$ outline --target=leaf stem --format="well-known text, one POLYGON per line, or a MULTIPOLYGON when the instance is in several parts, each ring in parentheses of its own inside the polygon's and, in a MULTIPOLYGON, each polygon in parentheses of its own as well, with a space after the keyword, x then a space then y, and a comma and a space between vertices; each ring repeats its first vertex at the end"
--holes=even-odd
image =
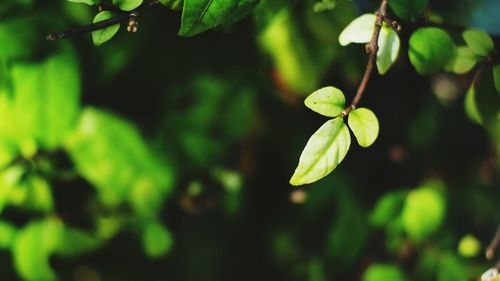
MULTIPOLYGON (((71 29, 66 31, 55 33, 50 34, 45 38, 50 41, 67 38, 78 35, 87 33, 106 28, 113 25, 129 20, 132 16, 136 16, 147 9, 155 6, 161 3, 159 0, 154 0, 142 5, 136 9, 129 12, 118 13, 117 15, 109 19, 102 21, 79 27, 71 29)), ((108 10, 107 8, 103 10, 108 10)))
POLYGON ((383 23, 387 17, 388 1, 390 0, 382 0, 381 4, 376 13, 376 17, 375 26, 370 42, 366 46, 366 50, 369 55, 368 61, 362 81, 359 86, 355 96, 353 100, 349 106, 345 108, 341 115, 343 117, 347 116, 351 111, 355 109, 361 100, 373 72, 375 66, 377 53, 379 49, 378 41, 383 23))
POLYGON ((485 252, 487 260, 492 260, 494 257, 495 252, 496 248, 500 245, 500 226, 499 226, 492 240, 486 249, 486 252, 485 252))

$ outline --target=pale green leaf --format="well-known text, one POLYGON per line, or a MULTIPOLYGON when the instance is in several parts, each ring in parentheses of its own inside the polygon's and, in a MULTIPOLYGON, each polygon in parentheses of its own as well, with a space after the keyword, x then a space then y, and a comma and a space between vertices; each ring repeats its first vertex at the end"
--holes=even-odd
POLYGON ((379 50, 377 54, 377 67, 380 74, 385 74, 396 60, 397 59, 400 47, 400 40, 398 34, 391 28, 384 24, 381 30, 378 41, 379 50))
POLYGON ((428 0, 389 0, 389 4, 391 8, 398 17, 405 20, 413 21, 419 18, 424 12, 427 5, 428 0))
POLYGON ((14 64, 11 73, 14 97, 13 102, 13 125, 16 134, 34 138, 41 147, 49 149, 54 149, 59 146, 70 129, 75 125, 80 107, 80 81, 77 61, 73 52, 67 49, 51 57, 40 64, 14 64))
POLYGON ((402 212, 402 221, 406 232, 413 241, 420 242, 427 238, 437 230, 438 230, 445 218, 446 204, 445 200, 442 194, 435 189, 425 186, 423 186, 410 192, 407 197, 402 212))
POLYGON ((26 281, 48 281, 57 279, 56 275, 50 266, 49 261, 50 256, 57 246, 62 225, 58 220, 52 219, 31 222, 27 226, 20 230, 16 236, 12 250, 15 266, 19 275, 26 281))
POLYGON ((371 110, 364 108, 359 108, 354 110, 349 113, 348 122, 349 126, 353 132, 360 146, 364 147, 368 147, 372 145, 378 137, 379 129, 379 125, 378 120, 375 114, 371 110))
POLYGON ((248 14, 258 2, 258 0, 184 0, 181 27, 179 33, 182 36, 193 36, 210 29, 223 25, 234 23, 248 14))
POLYGON ((89 5, 95 5, 99 3, 101 1, 97 0, 68 0, 66 1, 77 3, 83 3, 89 5))
POLYGON ((494 45, 493 41, 489 35, 485 32, 477 29, 468 29, 463 33, 463 37, 466 43, 469 47, 473 53, 479 56, 487 57, 494 49, 494 45))
POLYGON ((455 53, 448 63, 445 67, 446 70, 457 74, 463 74, 468 72, 475 66, 477 62, 477 58, 475 54, 471 51, 469 47, 465 46, 461 46, 456 48, 455 53))
POLYGON ((476 91, 474 85, 472 85, 467 92, 466 95, 464 103, 464 108, 466 113, 470 120, 476 123, 480 124, 482 123, 482 119, 477 106, 476 97, 476 91))
POLYGON ((140 6, 143 2, 143 0, 113 0, 113 4, 118 7, 122 10, 125 11, 131 11, 140 6))
POLYGON ((299 163, 294 174, 290 180, 290 184, 295 185, 301 185, 314 182, 324 177, 333 171, 345 157, 350 146, 351 141, 349 131, 342 118, 338 117, 328 121, 312 135, 305 147, 300 157, 299 163))
POLYGON ((362 281, 404 281, 408 280, 405 275, 403 271, 396 265, 384 264, 373 264, 363 273, 362 281))
POLYGON ((322 115, 329 117, 335 117, 339 116, 344 109, 345 103, 345 99, 344 95, 341 90, 331 86, 319 89, 310 95, 305 99, 305 105, 312 110, 322 115))
POLYGON ((143 234, 143 247, 145 252, 149 257, 156 258, 160 257, 168 253, 171 248, 173 244, 173 240, 172 236, 168 230, 162 225, 158 223, 149 223, 146 227, 143 234))
POLYGON ((373 35, 373 31, 375 27, 376 16, 373 14, 365 14, 353 20, 341 33, 339 37, 339 41, 340 45, 345 46, 349 45, 351 43, 369 43, 373 35))
POLYGON ((431 27, 429 28, 420 28, 412 34, 409 44, 409 57, 411 62, 418 72, 423 75, 432 73, 438 71, 446 65, 453 56, 455 47, 450 35, 445 31, 438 28, 431 27))
POLYGON ((498 93, 500 94, 500 64, 498 65, 493 66, 493 76, 495 87, 498 93))
MULTIPOLYGON (((92 36, 93 42, 95 46, 99 46, 103 44, 108 41, 115 36, 119 29, 120 28, 120 24, 116 24, 93 32, 92 31, 92 36)), ((93 23, 95 23, 103 21, 111 18, 115 15, 114 14, 108 11, 102 11, 96 15, 93 21, 93 23)))

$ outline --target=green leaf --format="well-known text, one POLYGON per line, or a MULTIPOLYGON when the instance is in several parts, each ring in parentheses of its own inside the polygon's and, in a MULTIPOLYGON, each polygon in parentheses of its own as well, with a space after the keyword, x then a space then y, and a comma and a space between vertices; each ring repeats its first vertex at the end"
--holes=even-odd
POLYGON ((17 64, 12 67, 11 73, 14 97, 13 102, 14 126, 18 134, 33 137, 43 148, 54 149, 58 147, 70 129, 75 125, 79 111, 80 83, 78 65, 74 54, 69 48, 39 64, 17 64))
POLYGON ((370 216, 370 221, 372 225, 380 227, 384 226, 390 222, 398 217, 403 207, 404 201, 406 196, 405 192, 395 191, 386 194, 378 200, 370 216))
POLYGON ((14 240, 17 230, 15 226, 9 223, 2 221, 0 221, 0 249, 5 250, 10 248, 12 243, 14 240))
POLYGON ((473 53, 479 56, 486 57, 491 54, 494 49, 494 45, 493 41, 489 35, 485 32, 477 29, 468 29, 463 33, 463 37, 466 43, 473 53))
POLYGON ((338 117, 328 121, 312 135, 302 153, 297 167, 294 174, 290 180, 290 184, 297 186, 314 182, 324 177, 334 170, 345 157, 350 146, 351 141, 349 131, 345 125, 342 118, 338 117))
MULTIPOLYGON (((380 74, 385 74, 397 58, 400 46, 400 40, 398 34, 384 23, 378 40, 379 50, 377 54, 377 66, 380 74)), ((344 46, 354 43, 367 43, 371 41, 375 27, 376 16, 373 14, 365 14, 353 20, 342 32, 339 37, 339 43, 344 46)))
POLYGON ((165 196, 171 189, 173 181, 173 171, 153 153, 134 126, 120 118, 106 112, 91 108, 87 108, 83 112, 78 128, 67 140, 65 147, 81 175, 96 187, 104 203, 108 205, 114 206, 127 200, 139 215, 148 216, 154 215, 162 205, 165 196))
POLYGON ((470 48, 466 46, 461 46, 455 49, 455 53, 448 63, 445 67, 446 70, 457 74, 463 74, 468 72, 477 64, 477 59, 476 55, 472 52, 470 48))
POLYGON ((378 70, 381 75, 385 74, 396 60, 397 59, 400 47, 400 40, 398 35, 393 29, 389 27, 384 23, 378 40, 379 50, 377 54, 377 66, 378 70))
MULTIPOLYGON (((92 32, 92 36, 93 42, 95 46, 99 46, 103 44, 108 41, 115 36, 118 31, 120 27, 120 24, 117 24, 92 32)), ((93 23, 95 23, 103 21, 111 18, 115 15, 114 14, 108 11, 102 11, 96 15, 93 21, 93 23)))
POLYGON ((174 10, 179 10, 181 9, 183 4, 183 0, 160 0, 161 4, 167 7, 169 7, 174 10))
POLYGON ((493 76, 495 87, 498 93, 500 94, 500 64, 498 65, 493 66, 493 76))
POLYGON ((29 56, 33 51, 33 43, 37 37, 35 26, 35 22, 31 19, 19 17, 13 17, 12 19, 6 20, 2 19, 0 26, 0 58, 7 59, 14 59, 29 56))
POLYGON ((322 115, 329 117, 335 117, 339 116, 344 109, 345 103, 345 99, 344 95, 341 90, 331 86, 320 89, 314 92, 305 99, 305 105, 312 110, 322 115))
POLYGON ((348 122, 349 126, 353 132, 360 146, 364 147, 368 147, 372 145, 378 136, 379 130, 379 125, 378 120, 375 114, 371 110, 364 108, 359 108, 354 110, 349 113, 348 122))
POLYGON ((480 253, 481 249, 481 243, 477 238, 470 234, 463 236, 459 243, 458 247, 458 251, 461 256, 466 257, 475 257, 480 253))
POLYGON ((99 3, 101 1, 97 0, 67 0, 68 2, 79 3, 83 3, 89 5, 95 5, 99 3))
POLYGON ((14 264, 18 273, 24 280, 31 281, 43 281, 56 280, 57 278, 49 263, 49 257, 57 246, 62 225, 57 219, 49 219, 42 221, 35 221, 30 223, 25 227, 19 231, 15 239, 12 251, 13 252, 14 264))
POLYGON ((341 33, 339 37, 339 42, 341 46, 346 46, 352 43, 369 43, 373 35, 373 31, 375 27, 376 16, 373 14, 365 14, 353 20, 341 33))
POLYGON ((95 250, 101 246, 103 241, 92 235, 76 228, 64 227, 60 235, 60 239, 56 248, 55 251, 56 254, 66 257, 72 257, 90 252, 95 250))
POLYGON ((485 66, 482 71, 483 75, 477 76, 466 95, 465 102, 465 110, 470 119, 475 122, 481 124, 490 129, 494 129, 495 124, 497 124, 497 119, 500 113, 500 98, 495 87, 493 74, 487 75, 492 71, 491 66, 485 66))
POLYGON ((156 258, 163 256, 171 250, 173 243, 172 235, 170 233, 164 226, 158 223, 149 223, 146 227, 143 234, 143 247, 145 252, 149 257, 156 258))
POLYGON ((427 0, 390 0, 389 4, 394 13, 400 18, 406 20, 413 21, 417 19, 422 15, 425 10, 427 6, 427 0))
POLYGON ((482 123, 482 119, 480 114, 478 108, 476 100, 476 91, 474 85, 472 85, 467 92, 466 95, 464 102, 464 108, 466 113, 470 120, 476 123, 480 124, 482 123))
POLYGON ((453 56, 455 47, 451 38, 446 31, 436 28, 430 27, 432 28, 420 28, 412 34, 409 44, 409 56, 412 64, 421 75, 429 74, 437 71, 446 65, 453 56))
POLYGON ((140 6, 143 2, 143 0, 112 0, 113 4, 121 9, 121 10, 126 11, 131 11, 140 6))
POLYGON ((231 24, 239 20, 248 14, 259 1, 257 0, 184 0, 184 4, 183 9, 181 25, 179 35, 184 36, 193 36, 210 29, 223 25, 231 24))
POLYGON ((399 267, 395 265, 385 264, 373 264, 363 273, 362 281, 406 281, 407 279, 403 271, 399 267))
POLYGON ((445 215, 446 205, 443 195, 433 188, 423 186, 410 192, 406 199, 402 214, 403 224, 406 232, 413 241, 418 242, 422 241, 439 229, 444 220, 445 215))

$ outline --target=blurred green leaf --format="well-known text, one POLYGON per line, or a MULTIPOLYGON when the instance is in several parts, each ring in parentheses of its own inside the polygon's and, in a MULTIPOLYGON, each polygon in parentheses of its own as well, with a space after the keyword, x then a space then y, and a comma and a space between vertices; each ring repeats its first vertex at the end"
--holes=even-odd
POLYGON ((184 36, 193 36, 205 31, 219 26, 233 23, 239 20, 248 14, 258 2, 258 0, 184 0, 184 4, 183 9, 181 25, 179 35, 184 36))
POLYGON ((161 0, 159 1, 163 4, 162 5, 169 7, 174 10, 178 10, 182 8, 183 2, 185 0, 161 0))
POLYGON ((12 19, 4 20, 0 20, 0 59, 14 59, 27 57, 32 53, 34 45, 33 43, 37 36, 33 21, 29 18, 15 17, 12 19))
POLYGON ((0 249, 4 250, 10 248, 13 241, 15 237, 17 230, 15 226, 9 223, 4 221, 0 221, 0 249))
POLYGON ((378 120, 375 114, 371 110, 364 108, 359 108, 354 110, 349 113, 348 122, 350 128, 353 132, 360 146, 364 147, 368 147, 372 145, 378 137, 379 131, 379 125, 378 120))
POLYGON ((301 154, 299 163, 290 181, 291 185, 301 185, 314 182, 324 177, 333 171, 337 166, 345 157, 350 146, 351 141, 349 131, 342 118, 338 117, 327 122, 312 135, 301 154))
POLYGON ((455 53, 448 63, 445 67, 446 70, 457 74, 463 74, 468 72, 477 64, 477 59, 476 55, 472 52, 470 48, 466 46, 461 46, 455 49, 455 53))
POLYGON ((16 185, 18 185, 21 178, 25 171, 24 168, 18 165, 13 166, 5 169, 0 173, 0 214, 9 202, 10 195, 12 189, 13 190, 16 185))
POLYGON ((498 65, 493 66, 493 71, 494 83, 498 93, 500 94, 500 64, 498 65))
POLYGON ((445 199, 441 193, 433 188, 428 187, 424 185, 423 186, 411 191, 408 195, 405 202, 402 213, 403 224, 406 232, 413 241, 420 242, 427 238, 440 228, 445 218, 446 206, 445 199))
MULTIPOLYGON (((93 42, 95 46, 99 46, 103 44, 108 41, 116 35, 120 28, 120 24, 116 24, 93 32, 92 31, 92 36, 93 42)), ((100 11, 95 17, 93 21, 93 23, 94 23, 106 20, 111 18, 114 17, 114 13, 107 11, 100 11)))
POLYGON ((479 56, 486 57, 494 50, 494 45, 493 41, 489 35, 485 32, 477 29, 468 29, 463 33, 463 37, 466 43, 470 49, 473 53, 479 56))
POLYGON ((414 21, 420 17, 424 12, 427 5, 427 0, 392 0, 388 2, 390 6, 393 11, 399 18, 410 21, 414 21))
POLYGON ((328 280, 324 266, 321 260, 317 258, 309 262, 308 270, 309 275, 307 280, 310 281, 326 281, 328 280))
POLYGON ((370 216, 370 221, 372 225, 380 227, 385 225, 394 219, 396 219, 401 213, 406 195, 406 193, 399 191, 395 191, 384 194, 381 198, 379 198, 370 216))
POLYGON ((342 32, 339 37, 339 42, 341 46, 346 46, 352 43, 369 43, 373 35, 373 31, 375 27, 376 16, 373 14, 365 14, 360 16, 352 21, 342 32))
POLYGON ((131 11, 140 6, 143 2, 143 0, 113 0, 113 4, 118 7, 122 10, 125 11, 131 11))
POLYGON ((169 231, 162 225, 158 223, 149 223, 145 228, 143 235, 143 247, 145 252, 149 257, 153 258, 157 258, 162 256, 168 253, 172 247, 173 243, 173 239, 169 231))
POLYGON ((90 252, 95 250, 102 245, 102 241, 93 235, 82 230, 81 230, 67 226, 65 226, 62 230, 59 237, 60 239, 57 246, 54 250, 56 254, 66 257, 72 257, 90 252))
POLYGON ((482 75, 477 76, 472 85, 467 93, 465 101, 465 110, 470 119, 473 121, 483 125, 490 129, 494 130, 494 127, 497 121, 498 114, 500 113, 500 95, 498 95, 493 81, 494 77, 490 73, 492 70, 490 66, 486 66, 482 71, 482 75))
POLYGON ((18 135, 33 137, 43 148, 54 149, 59 146, 68 132, 74 125, 79 113, 80 81, 77 61, 73 52, 68 48, 64 48, 62 52, 52 56, 40 64, 14 64, 11 72, 14 97, 12 106, 13 116, 12 130, 16 130, 18 135))
POLYGON ((66 1, 77 3, 83 3, 89 5, 95 5, 99 3, 99 0, 68 0, 66 1))
POLYGON ((410 38, 409 55, 411 63, 421 75, 429 74, 437 71, 446 65, 453 56, 455 47, 451 38, 446 31, 436 28, 421 28, 414 32, 410 38))
POLYGON ((474 257, 478 255, 480 253, 481 249, 481 245, 480 241, 477 240, 477 238, 470 234, 469 234, 461 238, 458 247, 458 251, 461 256, 466 257, 474 257))
POLYGON ((373 264, 363 273, 362 281, 406 281, 407 279, 404 273, 398 266, 389 264, 373 264))
POLYGON ((20 230, 16 236, 12 251, 13 253, 14 263, 18 273, 24 280, 31 281, 48 281, 57 279, 56 275, 50 266, 49 261, 50 256, 57 247, 60 235, 62 224, 56 219, 48 219, 44 220, 31 222, 26 226, 20 230))
POLYGON ((67 139, 66 148, 82 176, 94 185, 100 193, 101 199, 108 204, 115 205, 120 203, 127 199, 139 214, 146 216, 150 216, 156 213, 161 206, 166 194, 171 190, 173 179, 172 170, 156 157, 133 125, 109 113, 97 109, 87 108, 83 112, 78 129, 67 139))
POLYGON ((339 116, 344 109, 345 105, 345 99, 344 95, 341 90, 331 86, 322 88, 314 92, 305 99, 305 105, 312 110, 322 115, 329 117, 335 117, 339 116))
POLYGON ((440 258, 437 275, 437 281, 465 281, 471 279, 467 275, 467 270, 465 265, 460 259, 455 256, 451 254, 443 254, 440 258))

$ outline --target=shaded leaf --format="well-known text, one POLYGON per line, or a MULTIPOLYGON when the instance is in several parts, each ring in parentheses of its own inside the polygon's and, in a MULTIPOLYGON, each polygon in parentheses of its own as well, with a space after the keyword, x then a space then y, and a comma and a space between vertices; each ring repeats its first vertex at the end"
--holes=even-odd
POLYGON ((379 125, 378 120, 375 114, 371 110, 364 108, 359 108, 350 112, 348 118, 348 122, 349 126, 353 132, 360 146, 364 147, 368 147, 372 145, 378 136, 379 130, 379 125))
POLYGON ((410 38, 409 55, 411 62, 418 72, 423 75, 432 73, 437 71, 446 65, 453 55, 454 53, 454 44, 450 36, 446 31, 436 28, 430 27, 432 28, 421 28, 414 32, 410 38))
POLYGON ((500 65, 496 65, 494 66, 493 67, 493 76, 495 87, 498 93, 500 94, 500 65))
MULTIPOLYGON (((103 44, 108 41, 115 36, 119 29, 120 28, 120 24, 116 24, 93 32, 92 31, 92 36, 93 42, 95 46, 99 46, 103 44)), ((102 11, 96 15, 93 21, 93 23, 95 23, 103 21, 111 18, 115 15, 114 14, 108 11, 102 11)))
POLYGON ((140 6, 143 2, 143 0, 113 0, 113 4, 118 7, 122 10, 127 11, 131 11, 140 6))
POLYGON ((404 202, 406 196, 405 192, 395 191, 383 195, 377 202, 371 214, 370 219, 371 224, 378 227, 384 226, 392 220, 397 218, 401 212, 404 202))
POLYGON ((89 5, 95 5, 99 3, 99 0, 66 0, 69 2, 79 3, 83 3, 89 5))
POLYGON ((341 118, 338 117, 328 121, 312 135, 302 153, 297 167, 294 174, 290 180, 290 184, 295 185, 301 185, 314 182, 324 177, 334 170, 337 166, 345 157, 350 146, 351 141, 349 131, 341 118))
POLYGON ((486 57, 494 50, 494 45, 493 41, 489 35, 485 32, 477 29, 468 29, 463 33, 463 37, 466 43, 473 53, 479 56, 486 57))
POLYGON ((172 236, 168 230, 162 225, 158 223, 149 223, 146 227, 143 234, 143 247, 145 252, 149 257, 156 258, 160 257, 168 253, 171 248, 173 244, 173 240, 172 236))
POLYGON ((391 8, 398 17, 406 20, 413 21, 417 19, 422 15, 425 10, 427 6, 427 0, 390 0, 389 4, 391 8))
POLYGON ((331 86, 320 89, 314 92, 305 99, 305 105, 312 110, 322 115, 329 117, 335 117, 339 116, 344 109, 345 105, 345 99, 344 95, 341 90, 331 86))

